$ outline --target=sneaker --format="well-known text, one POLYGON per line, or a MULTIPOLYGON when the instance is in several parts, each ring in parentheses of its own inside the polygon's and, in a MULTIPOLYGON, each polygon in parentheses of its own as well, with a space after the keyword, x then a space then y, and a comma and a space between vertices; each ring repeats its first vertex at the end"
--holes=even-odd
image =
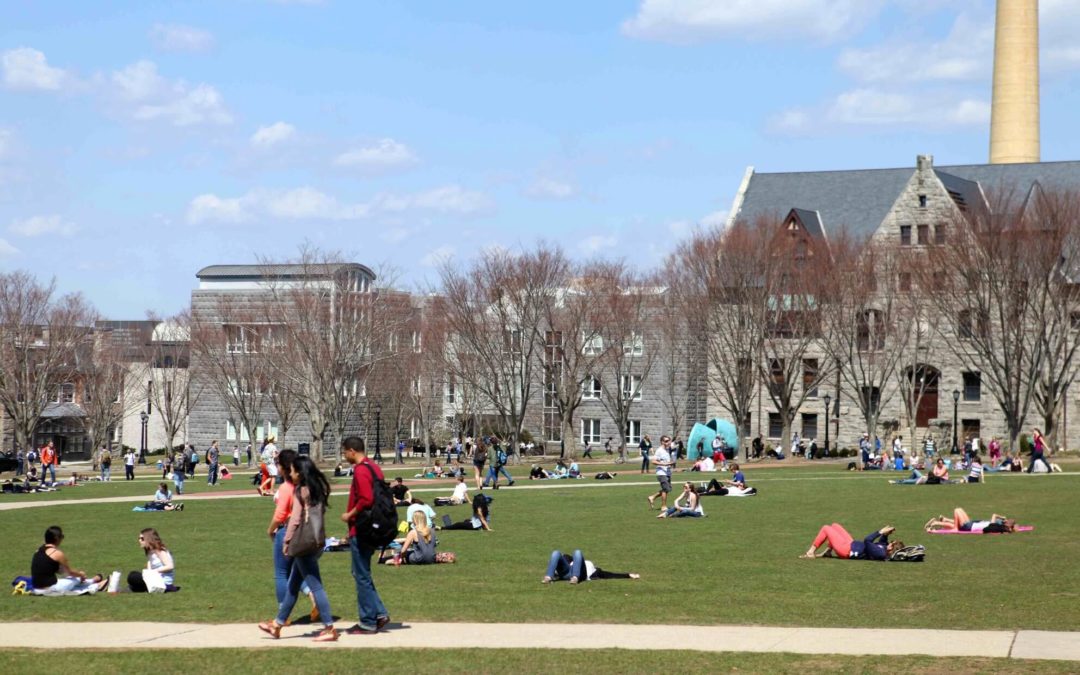
POLYGON ((553 579, 549 576, 544 576, 542 579, 542 584, 551 584, 553 579))
POLYGON ((376 624, 376 631, 382 630, 390 621, 390 616, 383 616, 377 617, 376 624))
POLYGON ((378 628, 368 628, 356 623, 355 625, 345 630, 344 633, 348 635, 373 635, 378 632, 378 628))
POLYGON ((513 486, 515 483, 515 481, 514 480, 510 480, 508 484, 509 486, 513 486))
POLYGON ((572 576, 569 581, 570 585, 575 585, 579 583, 579 580, 577 576, 572 576))

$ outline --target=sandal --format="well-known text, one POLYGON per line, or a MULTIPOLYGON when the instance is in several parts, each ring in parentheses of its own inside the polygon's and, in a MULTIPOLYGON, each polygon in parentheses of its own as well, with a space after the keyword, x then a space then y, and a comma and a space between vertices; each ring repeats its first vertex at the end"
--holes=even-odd
POLYGON ((327 626, 321 631, 313 639, 314 642, 333 642, 338 640, 340 635, 339 631, 332 626, 327 626))
POLYGON ((279 639, 282 627, 282 625, 277 623, 275 620, 269 620, 258 623, 258 628, 264 632, 268 633, 273 639, 279 639))

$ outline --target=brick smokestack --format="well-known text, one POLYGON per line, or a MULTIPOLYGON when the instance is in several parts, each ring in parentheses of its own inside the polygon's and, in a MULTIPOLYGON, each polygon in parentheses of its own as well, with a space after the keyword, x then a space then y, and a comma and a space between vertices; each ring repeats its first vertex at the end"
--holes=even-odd
POLYGON ((990 147, 990 164, 1040 162, 1039 60, 1038 47, 1038 0, 997 0, 990 147))

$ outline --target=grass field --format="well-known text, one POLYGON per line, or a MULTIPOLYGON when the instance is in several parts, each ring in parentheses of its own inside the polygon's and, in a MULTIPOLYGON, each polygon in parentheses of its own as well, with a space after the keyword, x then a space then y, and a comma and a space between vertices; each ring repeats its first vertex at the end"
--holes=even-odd
MULTIPOLYGON (((838 465, 747 471, 761 495, 751 498, 705 498, 706 519, 657 520, 644 499, 654 485, 630 485, 650 477, 624 473, 615 481, 543 482, 548 489, 504 489, 494 493, 492 532, 440 532, 440 549, 458 553, 458 564, 377 569, 375 579, 395 621, 620 622, 630 623, 806 625, 810 626, 1080 630, 1080 572, 1077 567, 1080 476, 997 476, 978 486, 891 486, 886 473, 851 474, 838 465), (928 546, 927 562, 911 564, 798 559, 822 523, 839 521, 858 537, 884 524, 894 524, 902 540, 928 546), (960 505, 976 516, 996 511, 1037 526, 1033 533, 998 536, 935 536, 920 531, 926 519, 960 505), (642 573, 642 580, 542 586, 539 581, 551 549, 581 549, 602 568, 642 573)), ((0 569, 9 577, 25 573, 45 527, 60 523, 67 535, 64 547, 75 565, 91 571, 131 570, 143 564, 135 536, 142 527, 156 526, 177 558, 180 593, 151 597, 127 594, 58 600, 0 595, 0 620, 148 620, 214 622, 261 620, 274 614, 270 545, 264 531, 273 506, 267 498, 190 502, 183 513, 133 513, 130 504, 71 504, 0 512, 5 541, 0 553, 0 569)), ((356 605, 347 552, 323 556, 323 575, 335 614, 351 625, 356 619, 356 605)), ((78 499, 151 492, 152 481, 73 488, 49 497, 78 499)), ((330 506, 335 513, 344 509, 346 485, 337 482, 330 506)), ((458 520, 468 513, 465 506, 438 510, 458 520)), ((344 534, 333 517, 330 535, 344 534)), ((205 477, 188 485, 205 491, 205 477)), ((247 487, 239 478, 231 487, 247 487)))
MULTIPOLYGON (((383 649, 335 651, 297 649, 229 650, 193 650, 154 657, 146 652, 47 652, 28 650, 0 650, 6 673, 52 675, 58 672, 78 672, 85 675, 136 672, 174 673, 198 672, 204 675, 229 674, 238 672, 281 673, 313 672, 322 673, 373 671, 377 672, 472 673, 505 672, 529 673, 752 672, 783 673, 943 673, 943 660, 930 657, 863 657, 774 654, 743 654, 672 651, 588 650, 485 650, 481 652, 438 648, 422 650, 395 650, 383 649)), ((981 658, 948 659, 948 672, 953 675, 972 673, 1075 673, 1075 663, 981 658)))

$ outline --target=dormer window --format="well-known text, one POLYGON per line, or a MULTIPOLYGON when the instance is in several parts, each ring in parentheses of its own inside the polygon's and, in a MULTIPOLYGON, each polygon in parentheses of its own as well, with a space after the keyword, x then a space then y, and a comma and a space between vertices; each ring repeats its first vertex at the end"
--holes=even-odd
POLYGON ((927 195, 923 194, 918 195, 919 208, 927 208, 927 195))

